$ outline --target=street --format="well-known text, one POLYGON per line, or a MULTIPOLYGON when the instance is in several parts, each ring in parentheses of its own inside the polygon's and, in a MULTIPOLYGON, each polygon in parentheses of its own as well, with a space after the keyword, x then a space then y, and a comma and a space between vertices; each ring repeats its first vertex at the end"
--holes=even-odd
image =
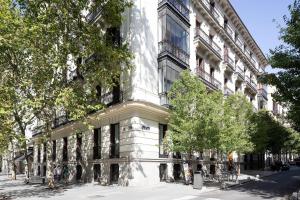
POLYGON ((220 190, 203 194, 202 193, 198 199, 204 199, 236 200, 241 199, 245 200, 272 199, 281 199, 291 194, 296 191, 300 189, 300 168, 292 168, 292 170, 286 172, 282 172, 262 179, 261 181, 251 182, 245 184, 240 186, 231 188, 225 191, 220 190))
POLYGON ((180 184, 176 184, 160 183, 154 186, 122 187, 114 185, 112 186, 101 186, 93 183, 72 185, 65 187, 61 187, 55 190, 49 190, 46 186, 38 185, 25 185, 22 181, 21 175, 18 181, 9 181, 5 175, 0 176, 0 200, 4 196, 9 197, 12 199, 20 199, 24 200, 35 199, 55 199, 59 200, 66 199, 92 199, 115 200, 181 200, 236 200, 241 199, 245 200, 270 199, 283 199, 300 188, 300 168, 297 167, 287 172, 283 172, 263 178, 259 181, 245 183, 239 186, 234 186, 226 190, 221 190, 217 187, 205 187, 201 190, 196 190, 191 187, 180 184))

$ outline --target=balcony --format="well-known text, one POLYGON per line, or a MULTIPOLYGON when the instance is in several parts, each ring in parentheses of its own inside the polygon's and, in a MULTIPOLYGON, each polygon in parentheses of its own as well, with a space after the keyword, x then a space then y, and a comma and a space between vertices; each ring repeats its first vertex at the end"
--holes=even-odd
POLYGON ((225 53, 224 56, 224 62, 226 65, 226 69, 229 71, 234 72, 234 64, 235 66, 234 61, 232 58, 231 59, 229 55, 225 53))
POLYGON ((198 66, 196 72, 196 73, 201 79, 204 83, 209 88, 213 90, 221 90, 221 82, 220 82, 215 78, 213 76, 206 72, 202 68, 198 66))
POLYGON ((167 107, 170 107, 170 103, 168 97, 168 93, 166 92, 161 93, 159 94, 160 98, 160 105, 167 107))
POLYGON ((164 57, 162 56, 168 55, 172 57, 176 60, 177 60, 185 65, 189 65, 189 57, 190 57, 188 53, 187 53, 183 50, 179 48, 170 42, 170 41, 165 40, 160 42, 159 42, 158 46, 159 50, 159 57, 164 57))
POLYGON ((211 5, 209 0, 203 0, 201 1, 205 8, 218 23, 220 23, 220 16, 217 12, 215 8, 211 5))
POLYGON ((195 41, 198 42, 198 46, 199 48, 203 47, 204 49, 210 53, 211 52, 213 52, 214 56, 219 60, 221 60, 221 48, 207 35, 202 29, 198 28, 195 31, 195 41))
POLYGON ((224 28, 228 35, 233 39, 234 37, 234 32, 231 27, 227 24, 224 24, 224 28))
POLYGON ((107 93, 106 93, 100 97, 100 102, 108 107, 119 103, 123 101, 123 92, 121 91, 112 91, 107 93))
POLYGON ((238 65, 236 65, 235 72, 241 80, 244 80, 245 78, 245 74, 241 67, 238 65))
POLYGON ((267 102, 268 99, 268 95, 267 91, 263 88, 259 88, 258 91, 258 95, 259 97, 263 97, 267 102))
POLYGON ((87 22, 91 23, 95 21, 100 15, 101 14, 101 10, 100 8, 102 7, 98 7, 88 13, 86 17, 87 22))
POLYGON ((243 42, 237 37, 235 41, 237 46, 243 51, 243 42))
POLYGON ((249 76, 246 76, 246 80, 245 78, 247 84, 245 85, 249 86, 247 87, 253 91, 253 93, 257 93, 257 85, 252 79, 251 80, 249 76))
POLYGON ((158 3, 159 7, 160 7, 165 4, 168 4, 169 5, 177 12, 187 21, 189 21, 189 14, 190 12, 187 6, 180 0, 159 0, 159 5, 158 3))
POLYGON ((101 147, 99 146, 94 146, 93 149, 93 159, 101 159, 101 147))
POLYGON ((32 137, 34 137, 43 133, 45 126, 43 125, 37 125, 39 126, 35 126, 32 131, 32 137))
POLYGON ((229 96, 234 94, 234 91, 228 88, 229 87, 225 85, 224 88, 224 94, 225 96, 229 96))
POLYGON ((69 118, 67 114, 63 114, 63 115, 56 117, 53 122, 52 127, 54 129, 66 124, 70 122, 69 118))

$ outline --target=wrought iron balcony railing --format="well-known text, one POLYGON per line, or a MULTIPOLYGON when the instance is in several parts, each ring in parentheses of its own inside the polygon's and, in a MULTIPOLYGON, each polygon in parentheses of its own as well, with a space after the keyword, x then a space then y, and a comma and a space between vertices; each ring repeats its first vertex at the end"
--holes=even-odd
POLYGON ((159 42, 158 46, 159 50, 159 52, 160 56, 163 53, 168 53, 172 55, 173 56, 186 64, 189 64, 189 54, 185 52, 185 51, 173 44, 169 41, 167 40, 166 40, 159 42))
POLYGON ((258 94, 267 100, 268 99, 268 95, 267 91, 263 88, 259 88, 258 90, 258 94))
POLYGON ((243 79, 245 78, 245 74, 241 67, 238 65, 236 65, 235 72, 239 74, 243 79))
POLYGON ((243 48, 243 44, 241 40, 237 37, 236 39, 236 43, 238 47, 242 50, 243 48))
POLYGON ((231 38, 235 37, 234 36, 234 32, 231 27, 227 24, 224 24, 224 28, 227 33, 228 33, 231 38))
POLYGON ((232 58, 231 59, 229 55, 225 53, 224 56, 224 62, 228 64, 231 68, 233 71, 234 69, 234 60, 232 58))
POLYGON ((228 89, 228 86, 225 85, 224 88, 224 95, 226 96, 233 95, 234 94, 233 89, 232 91, 229 87, 228 89))
POLYGON ((87 21, 88 22, 90 23, 95 21, 96 20, 99 15, 100 17, 101 11, 101 7, 99 7, 95 8, 96 9, 90 11, 86 17, 87 21))
POLYGON ((60 126, 64 125, 70 122, 69 118, 67 114, 62 114, 64 115, 58 116, 53 120, 52 128, 56 128, 60 126))
POLYGON ((215 18, 218 23, 219 23, 220 17, 220 16, 214 7, 211 5, 209 0, 204 0, 200 1, 205 5, 205 7, 210 14, 215 18))
POLYGON ((206 45, 207 45, 213 49, 215 51, 216 51, 219 56, 221 56, 221 49, 218 44, 215 43, 202 29, 198 28, 195 31, 195 37, 199 37, 205 41, 206 45))
POLYGON ((257 84, 248 76, 247 75, 245 79, 247 83, 251 88, 252 86, 252 90, 253 88, 256 92, 257 90, 257 84))
POLYGON ((208 73, 204 71, 205 70, 199 67, 197 67, 196 74, 202 79, 205 84, 211 87, 212 85, 213 89, 221 89, 221 82, 218 81, 218 80, 208 73))

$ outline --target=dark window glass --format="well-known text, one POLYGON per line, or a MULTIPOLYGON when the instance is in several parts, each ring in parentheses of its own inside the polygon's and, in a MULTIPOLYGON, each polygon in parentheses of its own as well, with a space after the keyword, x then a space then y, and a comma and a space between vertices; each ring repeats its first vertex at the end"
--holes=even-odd
POLYGON ((168 157, 168 152, 167 152, 165 147, 164 146, 164 139, 166 135, 167 127, 167 125, 163 124, 159 124, 159 157, 168 157))
POLYGON ((56 140, 53 140, 52 143, 53 147, 52 145, 52 160, 55 161, 56 159, 56 140))
POLYGON ((63 161, 68 161, 68 139, 69 138, 65 137, 63 139, 63 161))
POLYGON ((93 154, 94 159, 101 159, 101 128, 96 128, 98 129, 94 129, 94 155, 93 154))
POLYGON ((111 144, 110 153, 110 158, 119 158, 119 145, 120 135, 120 131, 119 124, 112 124, 110 128, 110 140, 111 144))

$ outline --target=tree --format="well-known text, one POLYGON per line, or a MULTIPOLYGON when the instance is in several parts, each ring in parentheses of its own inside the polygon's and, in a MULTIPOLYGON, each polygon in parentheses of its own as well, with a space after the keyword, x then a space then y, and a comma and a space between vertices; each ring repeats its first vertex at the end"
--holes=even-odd
POLYGON ((294 128, 299 131, 300 129, 300 94, 299 90, 300 86, 300 32, 300 0, 295 0, 293 4, 289 6, 290 17, 284 16, 286 27, 281 28, 280 33, 281 34, 280 38, 285 44, 278 47, 271 51, 271 56, 269 60, 272 67, 276 69, 276 68, 281 69, 278 73, 273 73, 265 75, 262 78, 263 82, 276 86, 277 91, 273 96, 276 100, 288 106, 289 110, 288 116, 291 121, 294 128))
POLYGON ((223 107, 223 112, 222 123, 219 136, 219 149, 223 152, 228 154, 234 152, 242 153, 251 152, 253 149, 253 144, 251 141, 251 136, 250 131, 254 127, 250 119, 253 114, 253 106, 246 98, 246 97, 241 94, 236 94, 229 96, 224 100, 223 107))
POLYGON ((198 77, 191 75, 189 71, 183 71, 180 76, 180 79, 174 82, 168 96, 171 104, 169 124, 169 130, 167 134, 167 140, 170 151, 179 152, 186 153, 189 165, 191 165, 190 160, 194 152, 201 152, 205 149, 216 149, 218 142, 218 120, 220 117, 220 106, 222 102, 222 94, 218 92, 208 92, 205 86, 198 77))
MULTIPOLYGON (((84 120, 88 113, 104 108, 99 99, 99 92, 96 87, 109 89, 118 84, 121 74, 131 68, 130 61, 132 57, 126 43, 122 43, 118 34, 122 21, 122 13, 132 4, 126 0, 104 0, 96 1, 91 5, 89 0, 48 2, 42 1, 29 1, 21 0, 17 1, 7 0, 1 0, 0 27, 0 54, 1 80, 5 79, 5 88, 11 91, 13 106, 12 118, 15 128, 26 130, 28 124, 32 125, 38 120, 44 124, 43 128, 45 142, 50 143, 52 130, 52 121, 57 115, 58 110, 69 113, 70 120, 84 120), (100 13, 101 17, 96 20, 90 17, 100 13), (84 14, 86 10, 92 11, 87 18, 84 14), (31 117, 35 118, 34 122, 31 117)), ((53 188, 53 165, 52 160, 48 159, 47 167, 49 186, 53 188)), ((51 154, 51 148, 48 148, 48 155, 51 154)))
POLYGON ((253 116, 252 120, 255 125, 255 129, 252 133, 252 142, 254 143, 255 147, 255 152, 266 152, 266 151, 271 153, 274 155, 280 155, 283 150, 287 148, 288 144, 293 142, 294 141, 296 145, 297 140, 290 134, 293 132, 292 129, 284 127, 280 122, 275 120, 274 118, 268 111, 262 110, 257 113, 253 116))

